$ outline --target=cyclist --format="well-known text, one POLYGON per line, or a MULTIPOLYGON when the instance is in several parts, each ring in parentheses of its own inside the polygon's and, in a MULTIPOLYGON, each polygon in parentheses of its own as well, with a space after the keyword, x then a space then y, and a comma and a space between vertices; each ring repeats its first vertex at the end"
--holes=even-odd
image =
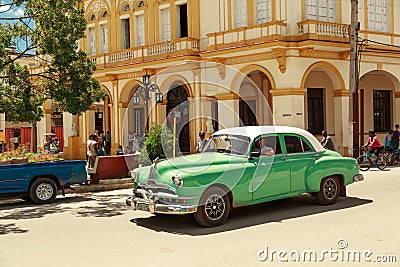
POLYGON ((375 154, 376 158, 378 158, 378 156, 382 149, 382 146, 379 140, 378 136, 376 136, 374 131, 369 131, 369 137, 366 144, 362 147, 366 147, 370 146, 371 148, 369 151, 370 154, 375 154))
POLYGON ((385 151, 388 152, 392 153, 393 152, 392 141, 392 136, 394 131, 391 128, 385 138, 385 151))

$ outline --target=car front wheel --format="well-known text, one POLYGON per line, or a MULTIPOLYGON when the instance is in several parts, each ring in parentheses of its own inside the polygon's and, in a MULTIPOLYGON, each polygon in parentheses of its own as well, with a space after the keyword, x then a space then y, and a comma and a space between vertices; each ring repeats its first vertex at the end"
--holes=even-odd
POLYGON ((29 194, 33 202, 37 204, 42 204, 49 203, 55 199, 57 195, 57 187, 54 181, 48 178, 40 178, 35 181, 31 185, 29 194))
POLYGON ((196 220, 201 226, 206 227, 213 227, 221 225, 225 222, 229 215, 230 209, 230 201, 228 196, 226 192, 222 189, 218 187, 213 187, 206 190, 201 197, 198 209, 194 216, 196 220))
POLYGON ((335 203, 338 198, 340 194, 340 186, 339 179, 335 176, 325 177, 321 182, 320 187, 320 191, 314 195, 317 203, 323 205, 329 205, 335 203))

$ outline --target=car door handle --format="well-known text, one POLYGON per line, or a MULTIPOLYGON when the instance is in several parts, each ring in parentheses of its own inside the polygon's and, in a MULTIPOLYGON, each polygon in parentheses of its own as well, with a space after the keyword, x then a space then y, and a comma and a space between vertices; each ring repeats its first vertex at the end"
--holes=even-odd
POLYGON ((283 161, 287 160, 287 157, 286 156, 282 156, 280 159, 283 161))
POLYGON ((313 157, 317 159, 320 157, 320 154, 314 154, 313 157))

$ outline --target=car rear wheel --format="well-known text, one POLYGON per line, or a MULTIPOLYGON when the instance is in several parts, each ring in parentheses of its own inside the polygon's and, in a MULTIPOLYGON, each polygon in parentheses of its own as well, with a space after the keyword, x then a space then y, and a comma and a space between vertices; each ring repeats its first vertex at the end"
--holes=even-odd
POLYGON ((320 190, 319 192, 315 194, 315 198, 318 204, 325 205, 329 205, 335 203, 340 194, 340 186, 339 179, 335 176, 325 177, 321 182, 320 186, 320 190))
POLYGON ((226 192, 222 189, 218 187, 213 187, 206 190, 201 197, 198 209, 194 216, 196 220, 201 226, 206 227, 213 227, 221 225, 225 222, 229 215, 230 209, 230 201, 228 196, 226 192))
POLYGON ((32 184, 30 188, 30 196, 33 202, 37 204, 43 204, 52 202, 56 197, 57 195, 57 188, 56 183, 52 180, 48 178, 40 178, 35 181, 32 184))

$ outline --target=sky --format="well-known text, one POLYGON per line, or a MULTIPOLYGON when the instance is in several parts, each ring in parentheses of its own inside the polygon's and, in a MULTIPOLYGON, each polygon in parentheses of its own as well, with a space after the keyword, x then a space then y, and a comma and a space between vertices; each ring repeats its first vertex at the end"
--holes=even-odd
MULTIPOLYGON (((12 1, 8 0, 0 0, 0 23, 13 23, 13 20, 2 20, 2 18, 16 18, 20 17, 24 15, 23 5, 19 7, 13 7, 10 11, 10 7, 9 3, 12 1)), ((23 51, 26 47, 26 46, 25 42, 21 41, 19 41, 18 40, 16 49, 18 53, 19 52, 23 51)), ((28 23, 33 25, 33 23, 32 22, 28 23)), ((27 52, 30 53, 32 52, 27 52)))

